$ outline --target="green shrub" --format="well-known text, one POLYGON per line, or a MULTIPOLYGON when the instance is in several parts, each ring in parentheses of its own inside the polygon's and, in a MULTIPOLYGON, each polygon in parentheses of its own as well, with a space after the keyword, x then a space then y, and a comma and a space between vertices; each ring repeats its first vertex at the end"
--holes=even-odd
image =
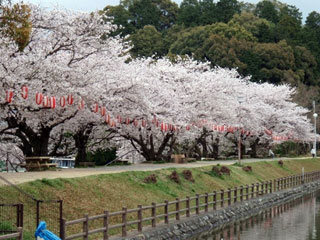
POLYGON ((87 153, 87 161, 91 162, 95 162, 95 165, 99 166, 104 165, 112 161, 116 158, 116 148, 109 148, 105 149, 99 149, 94 152, 91 152, 87 153))

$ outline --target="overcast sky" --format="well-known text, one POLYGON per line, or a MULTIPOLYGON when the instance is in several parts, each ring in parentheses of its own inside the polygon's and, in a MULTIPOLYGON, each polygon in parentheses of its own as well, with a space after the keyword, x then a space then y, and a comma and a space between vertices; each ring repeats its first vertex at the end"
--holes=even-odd
MULTIPOLYGON (((91 11, 103 9, 107 5, 118 5, 120 0, 26 0, 23 2, 29 2, 39 4, 44 7, 51 7, 57 4, 62 7, 69 9, 80 11, 86 11, 90 12, 91 11)), ((320 12, 320 0, 286 0, 281 2, 296 6, 303 14, 304 20, 310 12, 315 11, 320 12)), ((258 0, 244 0, 244 2, 257 3, 260 1, 258 0)), ((179 4, 180 4, 182 0, 172 0, 179 4)))

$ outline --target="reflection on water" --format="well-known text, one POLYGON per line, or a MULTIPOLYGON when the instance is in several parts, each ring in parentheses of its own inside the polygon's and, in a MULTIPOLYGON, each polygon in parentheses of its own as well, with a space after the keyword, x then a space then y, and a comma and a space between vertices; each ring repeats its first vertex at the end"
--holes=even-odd
POLYGON ((320 240, 320 192, 299 199, 295 200, 291 202, 268 210, 259 215, 243 221, 233 224, 218 232, 202 235, 194 239, 219 240, 256 240, 254 239, 263 240, 320 240))

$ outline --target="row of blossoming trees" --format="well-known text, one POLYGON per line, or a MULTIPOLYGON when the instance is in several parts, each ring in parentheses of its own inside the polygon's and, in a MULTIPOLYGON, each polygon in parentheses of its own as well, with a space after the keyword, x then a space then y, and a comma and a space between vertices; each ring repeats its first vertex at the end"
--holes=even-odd
POLYGON ((103 147, 107 142, 125 141, 148 161, 167 159, 172 152, 181 150, 190 155, 195 152, 204 157, 209 156, 218 157, 219 148, 235 145, 240 136, 244 145, 251 146, 253 157, 256 153, 256 146, 262 143, 266 146, 274 141, 296 140, 303 141, 312 141, 312 127, 306 116, 308 110, 298 106, 290 100, 295 90, 287 85, 276 86, 269 84, 259 84, 250 82, 248 78, 243 78, 233 69, 212 68, 209 64, 178 58, 173 62, 166 58, 157 60, 149 59, 129 59, 127 46, 118 38, 107 37, 116 28, 107 18, 96 13, 89 14, 57 10, 47 11, 32 5, 21 9, 27 13, 27 24, 20 24, 19 19, 11 18, 8 24, 1 24, 0 51, 0 133, 2 148, 8 150, 8 145, 18 147, 25 156, 35 156, 69 154, 77 151, 77 163, 85 160, 87 148, 103 147), (29 32, 23 36, 27 39, 22 47, 12 33, 12 26, 16 31, 28 28, 29 32))

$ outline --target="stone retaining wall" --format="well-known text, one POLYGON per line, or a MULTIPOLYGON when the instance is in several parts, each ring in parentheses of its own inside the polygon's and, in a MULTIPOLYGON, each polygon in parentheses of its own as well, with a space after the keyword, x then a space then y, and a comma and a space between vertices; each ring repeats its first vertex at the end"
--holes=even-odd
POLYGON ((166 240, 195 239, 200 239, 199 235, 215 230, 217 230, 235 221, 246 219, 274 206, 276 206, 300 197, 320 189, 320 181, 318 181, 287 190, 281 191, 255 198, 250 200, 235 204, 229 207, 215 211, 198 215, 179 221, 173 222, 168 225, 164 225, 144 231, 145 232, 137 234, 124 238, 113 238, 111 239, 134 240, 166 240))

